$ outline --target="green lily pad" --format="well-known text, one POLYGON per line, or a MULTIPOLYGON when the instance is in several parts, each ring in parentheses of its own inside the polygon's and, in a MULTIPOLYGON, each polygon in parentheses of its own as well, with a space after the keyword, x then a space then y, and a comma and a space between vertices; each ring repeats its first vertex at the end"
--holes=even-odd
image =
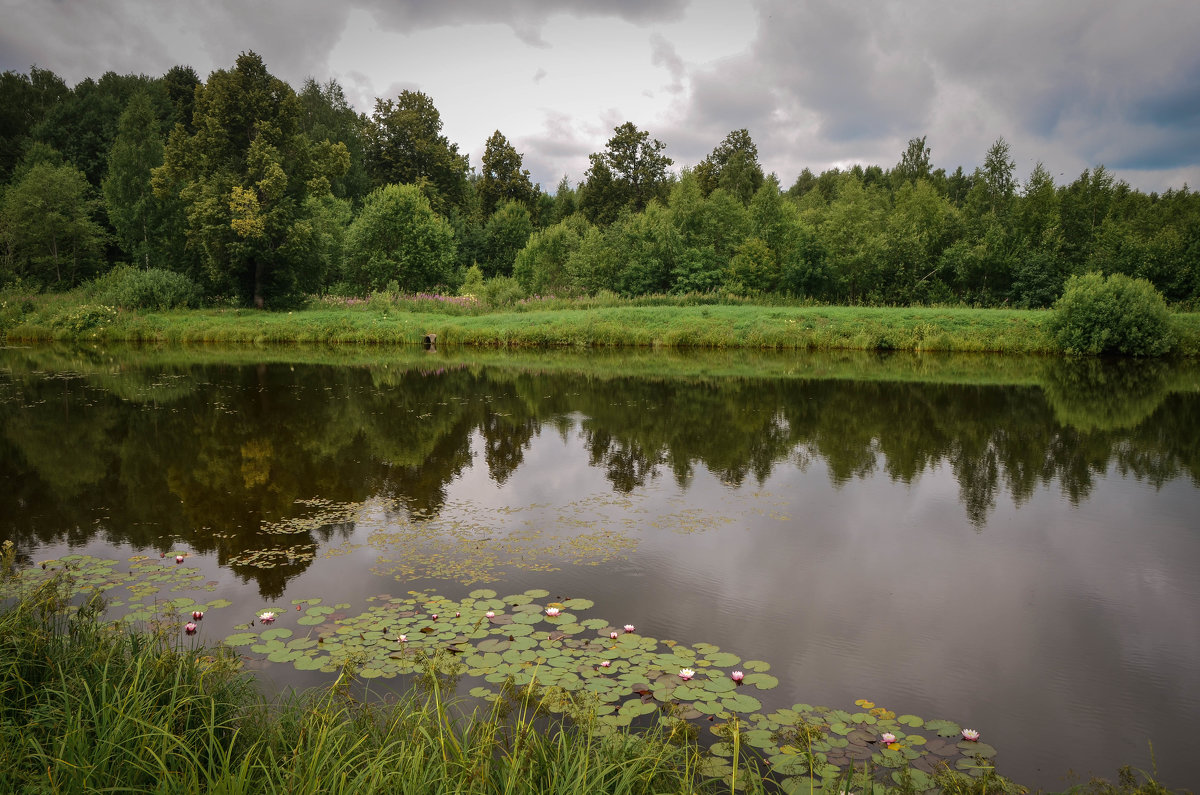
POLYGON ((914 715, 907 714, 897 717, 897 722, 903 725, 915 728, 919 728, 925 725, 924 719, 914 715))
POLYGON ((756 660, 749 660, 741 664, 743 668, 748 671, 761 672, 765 672, 769 670, 771 666, 767 662, 756 660))
POLYGON ((258 641, 260 636, 256 633, 250 632, 245 632, 241 633, 236 633, 225 638, 223 643, 232 647, 247 646, 258 641))
POLYGON ((767 690, 776 688, 779 684, 779 680, 773 675, 761 673, 753 673, 745 676, 743 683, 747 685, 753 685, 760 690, 767 690))

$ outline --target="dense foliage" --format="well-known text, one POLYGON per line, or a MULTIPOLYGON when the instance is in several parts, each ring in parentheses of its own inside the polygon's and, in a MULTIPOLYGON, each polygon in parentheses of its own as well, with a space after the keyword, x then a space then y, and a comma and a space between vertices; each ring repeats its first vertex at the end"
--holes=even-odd
POLYGON ((1071 277, 1092 273, 1147 280, 1172 307, 1200 306, 1200 198, 1188 188, 1146 194, 1118 181, 1101 165, 1059 185, 1041 163, 1021 182, 1008 143, 998 138, 973 170, 935 168, 925 137, 913 138, 891 169, 875 165, 801 173, 787 186, 763 168, 749 130, 733 130, 701 161, 676 173, 665 143, 628 121, 618 126, 576 187, 564 177, 551 192, 532 182, 521 153, 499 129, 488 138, 478 171, 443 133, 441 115, 430 96, 412 89, 376 102, 371 114, 354 112, 338 83, 307 80, 298 92, 271 74, 257 54, 247 53, 203 81, 185 65, 157 78, 109 73, 71 87, 46 69, 0 75, 0 287, 59 292, 103 275, 121 262, 183 274, 206 298, 267 306, 286 306, 299 295, 380 290, 457 292, 473 266, 493 285, 471 287, 471 294, 576 296, 606 291, 626 296, 702 292, 751 297, 782 296, 834 304, 1050 307, 1071 277))
POLYGON ((1069 279, 1062 296, 1055 304, 1055 315, 1051 328, 1063 350, 1076 354, 1094 354, 1115 353, 1137 356, 1154 356, 1166 353, 1172 344, 1169 314, 1162 297, 1148 281, 1117 274, 1105 277, 1097 272, 1069 279))

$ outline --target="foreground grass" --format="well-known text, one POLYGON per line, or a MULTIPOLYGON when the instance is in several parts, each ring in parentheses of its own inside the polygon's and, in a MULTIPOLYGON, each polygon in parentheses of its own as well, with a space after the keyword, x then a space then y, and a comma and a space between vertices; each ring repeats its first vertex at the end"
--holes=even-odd
MULTIPOLYGON (((518 688, 487 711, 466 715, 444 696, 452 683, 433 666, 401 702, 383 706, 351 696, 352 670, 345 670, 333 686, 272 704, 262 699, 230 653, 180 648, 178 626, 165 624, 138 632, 103 621, 101 603, 93 599, 75 607, 67 578, 58 575, 35 589, 23 588, 12 570, 13 546, 7 541, 0 550, 0 577, 10 598, 0 605, 0 792, 315 793, 695 793, 779 791, 753 760, 734 758, 733 774, 705 775, 705 755, 688 723, 676 720, 646 733, 628 729, 600 738, 587 731, 588 724, 547 717, 538 693, 518 688)), ((935 778, 940 792, 968 795, 1021 792, 1020 788, 989 772, 976 779, 945 769, 935 778)), ((1168 793, 1152 779, 1142 782, 1125 770, 1117 785, 1096 780, 1071 792, 1134 795, 1168 793)), ((829 792, 917 793, 911 786, 884 787, 866 770, 823 783, 829 792)))

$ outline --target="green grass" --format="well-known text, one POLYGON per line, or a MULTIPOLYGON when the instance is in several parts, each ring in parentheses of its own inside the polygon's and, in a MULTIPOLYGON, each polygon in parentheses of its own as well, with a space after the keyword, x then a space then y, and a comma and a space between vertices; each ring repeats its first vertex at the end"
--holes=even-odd
MULTIPOLYGON (((617 347, 995 352, 1033 354, 1056 353, 1059 349, 1048 332, 1049 311, 954 308, 829 307, 708 302, 704 297, 649 297, 642 299, 549 299, 497 310, 425 299, 377 297, 357 303, 317 300, 305 309, 272 312, 235 308, 159 312, 126 310, 86 303, 81 296, 6 297, 0 316, 0 330, 11 341, 75 340, 190 343, 421 343, 426 334, 436 334, 438 346, 531 347, 617 347)), ((1200 356, 1200 313, 1173 315, 1177 355, 1200 356)))

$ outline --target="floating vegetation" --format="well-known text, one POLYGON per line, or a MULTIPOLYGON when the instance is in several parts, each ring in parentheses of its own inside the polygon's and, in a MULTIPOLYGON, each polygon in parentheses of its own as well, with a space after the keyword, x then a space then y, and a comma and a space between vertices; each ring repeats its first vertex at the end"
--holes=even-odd
MULTIPOLYGON (((427 578, 456 581, 465 585, 499 582, 513 571, 556 571, 567 565, 601 565, 633 555, 642 532, 668 530, 683 534, 705 532, 735 522, 735 512, 721 515, 685 508, 645 523, 633 498, 627 495, 593 495, 557 508, 541 504, 498 508, 465 501, 450 501, 434 511, 399 500, 378 498, 363 502, 336 502, 325 499, 296 500, 304 515, 262 523, 260 532, 274 536, 300 535, 336 526, 353 526, 361 542, 350 541, 320 550, 323 558, 341 557, 366 547, 380 553, 372 573, 405 581, 427 578)), ((266 568, 310 560, 316 546, 298 545, 288 548, 246 552, 230 562, 234 565, 266 568)))
POLYGON ((879 782, 923 791, 936 787, 933 777, 943 765, 977 777, 991 772, 996 749, 984 742, 963 740, 963 729, 956 723, 894 712, 864 699, 857 702, 858 712, 801 704, 766 710, 759 695, 780 686, 768 662, 743 658, 709 643, 686 644, 649 637, 603 619, 583 617, 593 602, 579 598, 545 602, 550 593, 540 588, 503 596, 483 587, 456 601, 429 591, 410 591, 404 598, 383 594, 368 598, 370 608, 354 617, 336 613, 349 605, 325 606, 318 599, 294 600, 298 611, 279 615, 281 622, 296 624, 239 632, 224 641, 252 658, 291 665, 300 670, 334 673, 353 667, 366 680, 426 672, 431 665, 445 675, 471 678, 470 696, 495 701, 518 691, 535 692, 550 711, 569 715, 601 735, 637 723, 706 725, 716 737, 704 774, 731 776, 734 755, 754 748, 763 766, 789 791, 818 789, 865 765, 874 771, 879 782))
POLYGON ((42 561, 38 566, 23 572, 20 578, 0 581, 0 600, 13 597, 17 588, 36 588, 53 577, 66 574, 72 593, 78 595, 104 594, 106 608, 113 615, 127 622, 157 622, 191 613, 229 607, 232 603, 222 598, 203 602, 188 596, 165 597, 163 592, 212 592, 219 583, 205 580, 204 572, 175 562, 176 555, 165 555, 160 558, 139 555, 129 558, 126 566, 115 560, 97 558, 89 555, 69 554, 59 558, 42 561))

